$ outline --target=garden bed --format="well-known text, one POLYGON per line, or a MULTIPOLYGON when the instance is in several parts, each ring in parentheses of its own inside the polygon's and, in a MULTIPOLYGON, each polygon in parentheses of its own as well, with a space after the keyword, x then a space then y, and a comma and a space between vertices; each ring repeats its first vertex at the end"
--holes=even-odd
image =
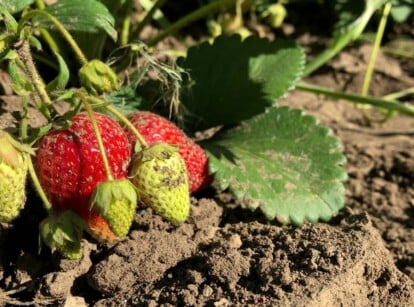
MULTIPOLYGON (((345 167, 350 177, 346 184, 346 207, 329 223, 305 224, 301 227, 283 226, 268 221, 258 212, 253 212, 226 192, 218 193, 213 187, 199 193, 192 198, 191 216, 185 224, 175 227, 163 220, 149 209, 137 212, 130 234, 119 242, 111 245, 97 245, 90 237, 83 240, 84 257, 80 260, 62 260, 45 248, 39 253, 36 226, 43 217, 39 199, 30 191, 24 211, 13 224, 1 227, 0 302, 44 306, 49 305, 86 306, 178 306, 182 305, 205 306, 261 305, 276 306, 412 306, 414 299, 414 120, 401 114, 386 124, 367 123, 361 110, 347 102, 333 100, 300 91, 292 91, 280 104, 304 109, 306 113, 315 115, 342 140, 347 161, 345 167)), ((308 81, 332 88, 358 91, 366 68, 366 45, 348 50, 322 71, 313 75, 308 81)), ((413 85, 413 68, 382 55, 371 88, 372 93, 379 96, 413 85)), ((3 96, 0 127, 13 126, 12 114, 19 109, 17 100, 10 96, 3 96)))

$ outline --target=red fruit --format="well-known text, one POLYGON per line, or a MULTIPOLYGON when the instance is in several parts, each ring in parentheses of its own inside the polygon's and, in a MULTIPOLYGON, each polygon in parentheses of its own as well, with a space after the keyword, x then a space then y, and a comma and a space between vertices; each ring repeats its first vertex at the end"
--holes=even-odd
MULTIPOLYGON (((128 118, 150 146, 156 143, 164 142, 170 145, 175 145, 179 147, 179 152, 185 163, 189 179, 190 187, 190 192, 195 192, 204 188, 211 182, 211 177, 208 172, 208 159, 204 150, 190 138, 180 129, 170 121, 154 113, 143 111, 129 114, 128 118)), ((135 135, 128 129, 126 129, 127 136, 132 146, 134 146, 136 141, 135 135)))
MULTIPOLYGON (((100 241, 112 241, 116 238, 106 222, 94 209, 90 211, 90 199, 98 183, 106 181, 107 178, 95 134, 87 114, 83 112, 74 116, 72 124, 68 129, 51 131, 40 139, 37 144, 38 149, 34 163, 35 169, 41 184, 51 202, 56 210, 72 210, 81 216, 88 224, 90 233, 100 241)), ((100 131, 111 171, 114 179, 121 179, 126 178, 131 155, 131 149, 125 133, 117 122, 108 116, 100 113, 93 113, 100 131)))

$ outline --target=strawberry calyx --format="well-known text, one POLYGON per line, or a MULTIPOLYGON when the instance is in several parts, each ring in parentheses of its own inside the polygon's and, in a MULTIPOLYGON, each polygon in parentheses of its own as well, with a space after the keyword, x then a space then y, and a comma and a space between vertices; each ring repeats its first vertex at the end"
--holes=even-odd
MULTIPOLYGON (((144 162, 149 161, 153 159, 157 159, 164 160, 169 159, 173 154, 178 153, 178 149, 176 146, 170 145, 166 143, 156 143, 149 147, 142 150, 138 152, 137 153, 134 158, 135 162, 135 163, 132 164, 136 167, 139 163, 136 163, 136 161, 144 162)), ((134 176, 134 168, 130 171, 130 175, 134 176)))
POLYGON ((86 228, 86 224, 82 218, 72 211, 68 210, 61 212, 55 212, 51 214, 41 222, 39 226, 40 230, 40 237, 45 245, 46 245, 53 251, 57 251, 62 254, 65 258, 72 259, 80 259, 82 256, 82 251, 80 241, 82 237, 83 230, 86 228))
POLYGON ((136 209, 138 196, 135 186, 127 179, 122 179, 118 180, 111 180, 99 183, 95 189, 91 199, 90 207, 91 211, 94 207, 101 217, 102 216, 108 224, 111 230, 116 236, 120 237, 124 236, 128 233, 133 220, 134 214, 136 209))
POLYGON ((97 59, 95 59, 86 63, 79 71, 79 78, 82 85, 89 91, 93 93, 98 94, 109 92, 115 90, 119 88, 119 80, 115 72, 111 69, 109 65, 97 59))
POLYGON ((20 143, 11 137, 11 135, 4 131, 0 129, 0 162, 4 162, 11 166, 16 167, 24 167, 24 161, 21 157, 21 153, 25 152, 30 154, 34 154, 34 150, 29 146, 25 144, 20 143))

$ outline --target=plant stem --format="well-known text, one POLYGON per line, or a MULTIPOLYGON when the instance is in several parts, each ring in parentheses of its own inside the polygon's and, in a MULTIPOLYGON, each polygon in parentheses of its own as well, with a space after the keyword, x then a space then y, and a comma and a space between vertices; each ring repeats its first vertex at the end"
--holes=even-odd
POLYGON ((376 10, 380 8, 387 0, 376 0, 374 1, 366 1, 364 10, 360 16, 344 31, 340 31, 335 35, 331 46, 326 49, 319 54, 311 61, 307 64, 304 71, 303 76, 307 76, 319 68, 340 52, 344 48, 352 41, 358 38, 364 30, 369 21, 376 10))
POLYGON ((26 39, 22 43, 21 47, 16 50, 19 56, 19 57, 23 64, 25 69, 25 72, 29 77, 32 82, 35 89, 38 95, 42 101, 42 104, 46 104, 48 106, 52 105, 52 102, 48 94, 44 83, 36 68, 31 56, 29 43, 26 39))
POLYGON ((44 2, 42 1, 44 0, 35 0, 36 6, 40 9, 44 9, 46 7, 44 2))
POLYGON ((410 87, 412 88, 405 89, 401 91, 396 92, 385 95, 383 98, 388 99, 398 99, 409 95, 414 94, 414 87, 410 87))
POLYGON ((138 38, 138 37, 142 30, 150 21, 157 10, 165 4, 166 0, 157 0, 146 14, 144 18, 141 22, 139 22, 137 26, 132 32, 130 36, 130 38, 138 38))
POLYGON ((140 144, 142 148, 147 148, 148 144, 140 133, 135 127, 128 119, 127 117, 126 117, 114 107, 110 105, 98 98, 93 96, 87 97, 92 101, 92 105, 104 105, 105 108, 122 122, 127 128, 131 130, 131 131, 137 139, 137 140, 140 144))
POLYGON ((127 0, 125 4, 124 5, 125 7, 123 11, 123 16, 121 32, 120 34, 119 41, 120 46, 123 46, 127 44, 129 39, 131 21, 132 1, 133 0, 127 0))
POLYGON ((50 214, 52 210, 52 205, 46 195, 41 185, 37 175, 34 169, 33 163, 31 158, 29 156, 28 161, 28 170, 32 180, 32 183, 39 196, 42 201, 45 208, 48 213, 50 214))
POLYGON ((131 130, 131 131, 137 139, 137 140, 143 148, 147 148, 148 144, 139 132, 131 122, 120 112, 114 107, 111 105, 106 105, 105 108, 120 120, 127 128, 131 130))
POLYGON ((28 134, 27 135, 28 127, 28 99, 26 96, 22 96, 21 98, 22 104, 22 113, 21 111, 22 117, 20 131, 20 135, 23 142, 25 142, 27 138, 28 134))
MULTIPOLYGON (((32 183, 39 196, 42 201, 47 212, 50 213, 52 209, 52 206, 47 197, 46 194, 41 186, 40 182, 34 169, 33 163, 29 153, 24 155, 27 157, 28 170, 32 180, 32 183)), ((23 109, 22 114, 22 118, 20 131, 20 135, 23 142, 27 139, 28 135, 27 136, 28 120, 28 106, 27 97, 22 97, 22 105, 23 109)))
POLYGON ((183 17, 168 27, 163 31, 153 38, 148 42, 148 46, 153 46, 160 41, 166 37, 176 32, 182 28, 195 21, 206 16, 207 15, 212 13, 221 8, 233 5, 237 0, 220 0, 209 3, 211 4, 206 5, 195 11, 183 17))
POLYGON ((376 97, 369 96, 365 96, 354 94, 335 91, 326 88, 313 85, 301 82, 296 85, 296 89, 298 90, 320 94, 337 99, 344 99, 353 103, 360 104, 366 104, 375 106, 383 108, 388 110, 397 111, 404 113, 408 115, 414 116, 414 106, 410 104, 400 102, 396 100, 393 100, 376 97))
MULTIPOLYGON (((171 25, 171 24, 169 21, 160 9, 157 9, 153 15, 153 20, 158 24, 160 28, 164 29, 171 25)), ((142 0, 138 0, 145 11, 150 11, 151 9, 154 4, 154 0, 142 0)))
POLYGON ((112 172, 111 172, 108 159, 106 154, 105 147, 104 147, 102 139, 101 134, 91 107, 87 99, 84 95, 79 93, 85 109, 88 114, 90 120, 95 134, 98 146, 102 159, 107 177, 109 181, 113 180, 112 172))
POLYGON ((362 87, 361 94, 365 96, 368 94, 370 84, 376 61, 380 47, 388 17, 392 6, 390 1, 385 4, 382 15, 380 23, 379 23, 374 43, 370 58, 365 75, 364 80, 362 87))
MULTIPOLYGON (((51 35, 47 30, 42 28, 41 30, 40 28, 40 32, 43 38, 48 44, 52 51, 55 52, 59 53, 59 48, 56 42, 51 35)), ((43 1, 41 0, 36 0, 35 2, 37 7, 42 10, 46 7, 43 1)))
MULTIPOLYGON (((29 173, 31 177, 33 185, 43 203, 46 210, 49 214, 52 210, 52 206, 45 193, 41 185, 37 175, 34 169, 33 163, 31 158, 29 154, 27 154, 27 160, 29 173)), ((28 136, 27 134, 28 122, 28 108, 27 97, 22 97, 22 105, 23 107, 20 134, 22 141, 26 140, 28 136)))
POLYGON ((32 10, 23 16, 19 22, 19 33, 26 21, 33 17, 38 15, 47 18, 57 29, 68 43, 76 55, 81 65, 84 65, 88 63, 88 61, 86 57, 70 33, 66 29, 62 23, 56 18, 54 16, 43 10, 32 10))

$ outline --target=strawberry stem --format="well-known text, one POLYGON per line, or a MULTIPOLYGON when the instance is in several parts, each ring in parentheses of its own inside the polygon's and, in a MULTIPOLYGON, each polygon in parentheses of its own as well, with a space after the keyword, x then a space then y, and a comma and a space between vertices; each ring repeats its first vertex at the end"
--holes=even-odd
MULTIPOLYGON (((29 154, 25 153, 27 156, 28 170, 32 180, 32 183, 39 196, 43 203, 44 207, 49 214, 52 210, 52 205, 48 199, 41 185, 37 175, 34 169, 33 163, 31 158, 29 154)), ((28 108, 27 97, 22 97, 22 102, 23 108, 22 115, 22 119, 20 131, 20 135, 22 140, 26 140, 28 136, 27 132, 28 124, 28 108)))
MULTIPOLYGON (((54 38, 52 36, 46 29, 42 28, 38 30, 39 31, 43 38, 48 44, 50 48, 53 52, 58 53, 60 52, 59 47, 56 42, 54 38)), ((41 0, 35 0, 35 3, 38 8, 39 9, 44 10, 46 7, 45 3, 41 0)))
POLYGON ((25 40, 22 43, 21 47, 17 49, 18 55, 24 66, 25 72, 31 80, 38 95, 44 104, 49 106, 53 104, 46 90, 46 87, 41 77, 38 72, 31 56, 29 41, 25 40))
POLYGON ((52 212, 52 205, 48 199, 41 185, 37 175, 34 169, 33 163, 31 158, 29 156, 28 161, 28 170, 32 180, 33 185, 43 203, 44 206, 46 210, 49 214, 52 212))
POLYGON ((28 99, 26 96, 22 96, 21 98, 22 104, 22 110, 21 115, 22 117, 20 129, 20 133, 21 139, 23 142, 26 141, 26 140, 28 136, 28 119, 29 121, 28 112, 28 99))
POLYGON ((84 94, 80 93, 79 94, 81 98, 85 109, 88 114, 90 120, 92 125, 92 127, 95 133, 97 142, 102 159, 107 177, 108 180, 110 181, 114 179, 111 172, 109 164, 104 145, 102 139, 101 134, 94 115, 93 112, 92 108, 88 102, 84 94))
POLYGON ((149 147, 147 142, 146 142, 144 138, 131 122, 129 121, 127 117, 126 117, 114 107, 113 106, 108 104, 100 99, 96 97, 91 96, 87 98, 89 98, 93 105, 104 105, 105 108, 122 122, 127 128, 131 130, 131 131, 137 139, 143 149, 149 147))
POLYGON ((137 140, 141 145, 142 148, 147 148, 148 144, 143 137, 131 122, 120 112, 114 107, 111 105, 106 105, 105 108, 115 116, 129 129, 130 129, 137 139, 137 140))

